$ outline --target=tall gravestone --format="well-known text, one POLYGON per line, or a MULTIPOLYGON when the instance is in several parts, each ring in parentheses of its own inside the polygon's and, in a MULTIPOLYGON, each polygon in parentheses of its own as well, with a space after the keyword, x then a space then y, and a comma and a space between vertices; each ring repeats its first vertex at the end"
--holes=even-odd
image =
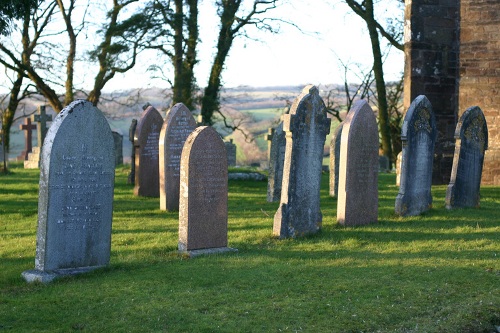
POLYGON ((129 128, 129 140, 132 144, 131 155, 131 169, 127 179, 127 184, 132 184, 132 186, 135 182, 135 152, 136 150, 134 144, 135 133, 137 125, 137 119, 132 119, 131 124, 129 128))
POLYGON ((420 94, 411 104, 405 116, 402 127, 401 133, 402 149, 399 193, 396 198, 395 207, 395 214, 402 216, 414 216, 426 211, 432 207, 432 195, 431 193, 434 149, 437 134, 435 118, 430 101, 424 96, 420 94))
POLYGON ((279 201, 281 197, 282 182, 286 143, 286 134, 283 130, 283 122, 279 122, 281 123, 273 130, 270 142, 269 163, 268 176, 267 199, 268 202, 272 202, 279 201))
POLYGON ((219 134, 212 127, 200 126, 193 131, 187 138, 182 151, 180 173, 179 231, 179 240, 178 247, 179 251, 191 255, 201 253, 222 252, 234 250, 227 247, 228 205, 228 172, 225 145, 219 134))
POLYGON ((159 146, 160 197, 160 210, 177 211, 179 207, 180 162, 182 150, 185 142, 190 133, 196 128, 196 122, 193 117, 190 110, 182 103, 177 103, 168 112, 160 133, 159 146))
POLYGON ((161 128, 163 124, 163 119, 159 112, 152 106, 148 106, 143 112, 137 126, 134 141, 134 148, 136 149, 135 164, 135 180, 134 195, 150 197, 159 197, 159 140, 161 128))
POLYGON ((330 171, 329 180, 329 195, 332 197, 336 197, 338 192, 339 167, 340 157, 341 138, 342 132, 343 122, 338 125, 331 138, 330 145, 330 154, 329 167, 330 171))
POLYGON ((378 159, 379 139, 376 118, 371 108, 366 101, 358 101, 353 105, 344 122, 341 139, 337 212, 337 219, 340 224, 347 226, 361 225, 378 222, 378 159))
POLYGON ((286 133, 286 146, 283 175, 281 199, 279 207, 274 217, 273 235, 283 238, 295 237, 318 232, 322 225, 322 214, 320 208, 320 189, 323 155, 325 141, 330 129, 330 121, 326 114, 326 108, 317 88, 308 84, 294 102, 289 113, 283 116, 283 129, 286 133))
POLYGON ((225 145, 227 157, 228 166, 236 166, 236 146, 233 142, 233 138, 232 140, 231 138, 229 142, 225 142, 225 145))
POLYGON ((461 207, 479 207, 480 203, 480 186, 485 152, 488 148, 488 129, 484 114, 479 107, 475 106, 466 110, 462 115, 457 125, 455 133, 455 148, 451 178, 446 193, 446 207, 449 209, 461 207))
POLYGON ((22 275, 28 282, 35 281, 48 282, 61 275, 80 273, 109 264, 110 257, 112 215, 113 209, 114 170, 115 167, 113 137, 107 121, 101 112, 88 101, 79 100, 70 104, 59 113, 48 131, 42 150, 40 174, 37 236, 35 270, 25 271, 22 275))

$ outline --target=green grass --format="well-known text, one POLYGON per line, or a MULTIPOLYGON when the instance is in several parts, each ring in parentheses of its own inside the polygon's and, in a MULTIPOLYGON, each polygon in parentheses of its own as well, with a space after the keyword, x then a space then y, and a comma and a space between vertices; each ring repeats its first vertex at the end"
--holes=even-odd
POLYGON ((328 175, 323 175, 321 194, 323 226, 321 233, 301 239, 279 240, 272 237, 273 216, 279 204, 266 202, 266 182, 229 181, 229 246, 239 249, 239 253, 189 259, 176 255, 178 214, 159 211, 157 199, 133 197, 131 186, 126 184, 127 168, 117 168, 116 177, 111 262, 109 267, 84 275, 62 279, 46 285, 25 283, 20 276, 22 271, 33 268, 36 243, 38 170, 23 170, 20 164, 13 164, 10 175, 0 175, 0 331, 17 332, 370 332, 493 332, 492 325, 500 325, 500 187, 482 187, 481 208, 448 211, 444 207, 445 186, 433 186, 434 208, 419 217, 402 218, 394 215, 394 202, 397 191, 394 174, 380 174, 379 197, 379 222, 373 225, 351 228, 340 227, 335 221, 336 201, 328 196, 328 175))

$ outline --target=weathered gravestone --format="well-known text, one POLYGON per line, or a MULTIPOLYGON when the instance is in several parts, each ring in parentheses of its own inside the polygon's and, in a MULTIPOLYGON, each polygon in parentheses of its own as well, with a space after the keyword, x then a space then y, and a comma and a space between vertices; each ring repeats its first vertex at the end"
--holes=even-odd
POLYGON ((460 118, 456 128, 455 135, 456 141, 451 178, 446 193, 446 207, 449 209, 461 207, 479 207, 480 203, 480 186, 485 152, 488 148, 488 130, 486 121, 482 111, 479 107, 475 106, 466 110, 460 118))
POLYGON ((184 143, 189 135, 196 127, 196 123, 189 109, 183 103, 177 103, 168 112, 160 133, 159 146, 160 197, 160 210, 177 211, 179 208, 180 161, 184 143))
POLYGON ((178 250, 191 256, 203 253, 215 253, 235 250, 227 247, 228 205, 228 172, 225 146, 219 134, 212 127, 202 126, 195 129, 187 138, 182 151, 180 173, 179 231, 179 239, 178 250))
POLYGON ((267 199, 268 202, 272 202, 279 201, 281 197, 282 183, 286 143, 286 134, 283 130, 283 122, 280 123, 272 132, 270 143, 269 159, 268 176, 267 199))
POLYGON ((26 131, 24 133, 25 143, 25 147, 24 149, 19 156, 19 160, 26 160, 28 159, 28 155, 32 152, 32 130, 38 129, 37 128, 36 124, 32 124, 31 122, 31 118, 25 118, 25 122, 19 126, 20 130, 26 131))
POLYGON ((322 214, 320 208, 320 189, 323 155, 325 141, 330 129, 330 119, 327 118, 325 105, 315 86, 307 85, 294 102, 289 113, 283 116, 283 129, 286 133, 286 145, 281 198, 280 205, 274 217, 273 234, 282 238, 295 237, 317 232, 322 227, 322 214))
POLYGON ((132 144, 131 155, 131 169, 127 179, 127 184, 132 184, 132 186, 135 182, 135 150, 134 141, 135 133, 137 125, 137 121, 136 119, 132 119, 130 128, 129 129, 129 140, 132 144))
POLYGON ((225 145, 227 157, 227 160, 228 166, 236 166, 236 146, 233 142, 233 139, 230 139, 230 141, 224 143, 225 145))
POLYGON ((395 205, 395 213, 401 216, 414 216, 426 211, 432 207, 432 196, 431 192, 434 150, 437 133, 435 118, 430 101, 424 96, 420 94, 411 104, 405 116, 401 130, 402 150, 399 193, 396 198, 395 205))
POLYGON ((25 271, 22 275, 29 282, 35 281, 48 282, 57 277, 63 275, 82 273, 108 264, 110 257, 112 214, 113 208, 114 172, 115 167, 113 141, 110 128, 103 114, 88 101, 79 100, 70 104, 58 114, 48 132, 42 151, 39 190, 38 219, 35 270, 25 271))
POLYGON ((148 106, 143 112, 136 129, 134 141, 134 148, 136 149, 135 158, 135 180, 134 195, 150 197, 159 197, 159 141, 160 131, 163 123, 163 119, 159 112, 152 106, 148 106))
POLYGON ((338 125, 333 134, 331 138, 330 145, 330 150, 329 169, 330 173, 329 178, 329 195, 332 197, 336 197, 338 192, 338 186, 340 158, 340 151, 343 122, 338 125))
POLYGON ((112 131, 113 138, 114 140, 115 160, 115 165, 119 165, 123 164, 123 135, 115 131, 112 131))
POLYGON ((362 225, 377 222, 378 216, 378 159, 379 139, 376 118, 371 108, 366 101, 358 101, 353 106, 346 117, 342 131, 340 157, 337 211, 337 219, 340 224, 347 226, 362 225))

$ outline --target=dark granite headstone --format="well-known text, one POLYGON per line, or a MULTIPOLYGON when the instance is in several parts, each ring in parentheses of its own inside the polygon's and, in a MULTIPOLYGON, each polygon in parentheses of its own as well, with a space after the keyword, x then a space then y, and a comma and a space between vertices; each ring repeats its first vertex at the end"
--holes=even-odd
POLYGON ((32 150, 32 130, 38 129, 37 128, 36 124, 32 124, 31 122, 31 118, 25 118, 25 122, 19 126, 20 129, 24 131, 25 143, 25 147, 24 149, 19 156, 20 161, 21 160, 27 160, 28 158, 28 154, 33 151, 32 150))
POLYGON ((401 134, 402 148, 400 182, 399 192, 396 198, 395 207, 395 214, 402 216, 414 216, 426 211, 432 207, 432 196, 431 192, 434 150, 437 133, 435 118, 430 101, 424 96, 420 94, 411 104, 405 116, 402 127, 401 134))
POLYGON ((34 115, 31 116, 33 122, 37 122, 37 144, 40 148, 43 146, 45 137, 48 129, 47 125, 47 121, 52 121, 52 115, 48 115, 46 112, 46 107, 42 105, 43 106, 38 106, 38 113, 34 115))
POLYGON ((267 199, 268 202, 272 202, 279 201, 281 197, 282 182, 286 143, 286 134, 283 130, 283 121, 273 130, 271 141, 270 139, 269 167, 268 176, 267 199))
POLYGON ((115 159, 115 165, 119 165, 123 164, 123 135, 115 131, 112 131, 113 139, 114 139, 115 159))
POLYGON ((225 142, 226 153, 227 155, 227 160, 228 166, 236 166, 236 146, 233 142, 233 138, 232 140, 231 138, 229 142, 225 142))
POLYGON ((23 272, 23 276, 28 282, 35 281, 48 282, 61 275, 76 274, 107 265, 110 259, 111 235, 115 162, 114 157, 113 137, 109 125, 102 113, 88 101, 78 100, 63 109, 56 117, 48 132, 42 149, 39 190, 37 239, 35 269, 23 272))
POLYGON ((451 177, 446 194, 446 207, 449 209, 463 207, 480 207, 480 186, 485 152, 488 148, 488 130, 486 121, 482 111, 479 107, 475 106, 466 110, 461 116, 456 128, 455 135, 455 150, 451 177))
POLYGON ((329 169, 330 173, 329 178, 329 195, 332 197, 336 197, 338 192, 338 185, 340 154, 341 138, 342 132, 343 122, 338 125, 331 138, 330 145, 330 152, 329 169))
POLYGON ((177 211, 179 208, 180 163, 181 155, 185 140, 196 127, 196 123, 189 109, 183 103, 177 103, 168 112, 160 133, 159 146, 160 194, 160 210, 177 211))
POLYGON ((152 106, 148 106, 143 112, 137 126, 134 141, 134 148, 136 149, 135 164, 135 180, 134 195, 150 197, 159 197, 159 140, 161 128, 163 124, 163 119, 159 112, 152 106))
POLYGON ((337 211, 337 219, 340 224, 347 226, 361 225, 378 222, 378 161, 379 139, 376 118, 371 108, 366 101, 357 101, 348 113, 342 130, 340 160, 337 211))
POLYGON ((137 125, 137 121, 136 119, 132 119, 131 124, 129 128, 129 140, 132 144, 131 155, 131 169, 127 179, 127 184, 132 184, 132 186, 135 182, 135 163, 136 165, 135 158, 135 152, 136 150, 134 145, 134 141, 135 133, 137 125))
POLYGON ((283 129, 286 133, 286 145, 281 198, 280 205, 274 217, 273 235, 283 238, 295 237, 318 232, 322 227, 322 214, 320 208, 320 188, 324 147, 326 138, 330 128, 330 121, 326 114, 326 108, 317 88, 309 84, 304 88, 291 107, 290 113, 283 116, 283 129))
POLYGON ((178 247, 179 251, 189 254, 193 251, 215 251, 219 252, 230 250, 227 246, 228 208, 228 172, 225 145, 219 134, 212 127, 202 126, 195 129, 186 139, 181 156, 180 179, 179 226, 179 240, 178 247))

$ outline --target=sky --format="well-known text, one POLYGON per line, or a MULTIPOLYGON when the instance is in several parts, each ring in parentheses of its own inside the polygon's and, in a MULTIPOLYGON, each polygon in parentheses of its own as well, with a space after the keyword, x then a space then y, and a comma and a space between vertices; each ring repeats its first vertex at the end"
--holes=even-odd
MULTIPOLYGON (((345 4, 340 1, 316 0, 288 0, 288 3, 268 13, 289 21, 300 27, 302 31, 288 24, 280 24, 280 33, 274 34, 259 31, 251 33, 257 40, 238 38, 232 46, 223 75, 223 83, 226 88, 241 86, 253 86, 257 87, 294 85, 343 83, 343 71, 339 66, 339 60, 355 69, 358 63, 363 68, 371 68, 372 60, 371 46, 364 21, 351 12, 345 4)), ((198 54, 199 62, 195 68, 197 82, 201 87, 206 85, 215 48, 218 30, 218 18, 209 1, 204 0, 201 4, 200 15, 200 50, 198 54)), ((125 83, 131 82, 142 87, 164 84, 150 79, 149 74, 144 74, 145 66, 138 66, 134 71, 112 81, 106 90, 123 89, 125 83)), ((384 66, 387 81, 399 79, 404 67, 404 53, 392 47, 384 66)), ((388 13, 381 12, 380 15, 394 15, 394 10, 389 9, 388 13)), ((349 78, 354 82, 355 78, 349 78)))
MULTIPOLYGON (((364 21, 352 12, 342 0, 281 0, 284 4, 268 12, 270 16, 291 22, 301 29, 288 24, 281 23, 278 35, 256 30, 249 31, 250 39, 239 37, 234 41, 222 75, 223 87, 228 88, 242 86, 264 87, 275 86, 325 85, 344 82, 344 74, 340 61, 352 68, 349 82, 360 81, 352 76, 359 64, 365 70, 370 68, 372 64, 371 46, 364 21)), ((219 21, 212 0, 200 0, 199 20, 200 40, 198 55, 199 63, 194 67, 197 84, 201 87, 206 86, 213 57, 215 53, 219 21)), ((118 74, 104 87, 104 92, 137 88, 168 87, 167 83, 158 79, 153 79, 151 73, 146 70, 150 64, 160 63, 155 52, 142 54, 136 67, 124 74, 118 74)), ((404 53, 391 47, 384 66, 386 81, 399 79, 404 66, 404 53)), ((93 67, 81 62, 76 65, 75 81, 78 85, 83 82, 83 89, 92 89, 95 73, 91 72, 93 67)), ((378 17, 387 17, 404 14, 387 5, 396 0, 382 0, 383 7, 379 7, 378 17)), ((0 90, 5 90, 5 85, 0 84, 0 90)))

